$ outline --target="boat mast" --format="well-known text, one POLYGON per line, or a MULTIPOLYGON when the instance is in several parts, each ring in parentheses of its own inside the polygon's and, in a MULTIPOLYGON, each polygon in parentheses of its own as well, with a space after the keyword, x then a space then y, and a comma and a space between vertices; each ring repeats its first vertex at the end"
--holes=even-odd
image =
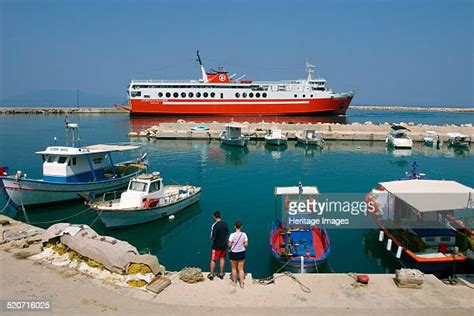
POLYGON ((202 77, 202 81, 205 83, 209 82, 208 81, 206 72, 199 54, 199 50, 197 50, 197 62, 199 63, 201 71, 202 77))
POLYGON ((307 58, 306 61, 306 72, 308 73, 307 80, 308 81, 310 81, 312 79, 312 75, 314 72, 314 67, 315 69, 314 65, 310 64, 307 58))

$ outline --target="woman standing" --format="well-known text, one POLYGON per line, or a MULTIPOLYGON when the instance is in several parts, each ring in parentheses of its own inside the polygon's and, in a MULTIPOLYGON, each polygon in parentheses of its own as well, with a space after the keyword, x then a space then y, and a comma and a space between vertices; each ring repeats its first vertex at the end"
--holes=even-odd
POLYGON ((248 238, 245 232, 241 232, 242 226, 240 221, 235 222, 235 232, 229 236, 229 247, 230 249, 229 254, 229 258, 231 262, 232 274, 232 280, 235 288, 237 281, 237 271, 238 269, 240 287, 243 288, 244 286, 244 279, 245 275, 244 270, 244 265, 246 257, 246 248, 248 245, 248 238))

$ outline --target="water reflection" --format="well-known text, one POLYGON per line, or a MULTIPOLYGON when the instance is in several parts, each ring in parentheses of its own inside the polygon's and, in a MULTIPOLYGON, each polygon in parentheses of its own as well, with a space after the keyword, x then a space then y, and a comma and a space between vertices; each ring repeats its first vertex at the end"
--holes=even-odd
POLYGON ((401 263, 390 252, 386 250, 383 243, 379 242, 378 237, 378 230, 372 230, 363 235, 364 252, 367 258, 372 261, 380 268, 385 270, 384 273, 394 273, 395 269, 401 268, 401 263))
POLYGON ((224 161, 228 164, 236 166, 244 165, 248 162, 245 158, 249 153, 249 148, 246 146, 247 147, 228 146, 230 145, 221 144, 220 147, 221 149, 224 153, 224 161))

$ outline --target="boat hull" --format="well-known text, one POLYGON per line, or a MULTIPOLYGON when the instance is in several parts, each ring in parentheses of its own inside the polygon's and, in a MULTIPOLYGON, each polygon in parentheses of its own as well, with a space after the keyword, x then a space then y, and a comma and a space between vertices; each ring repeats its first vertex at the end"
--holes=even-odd
POLYGON ((17 181, 14 177, 0 177, 4 187, 4 191, 11 205, 18 209, 23 205, 25 207, 37 207, 45 205, 62 203, 67 201, 83 199, 89 196, 99 195, 107 192, 121 189, 127 186, 131 178, 135 177, 141 173, 141 171, 114 179, 89 183, 60 183, 48 182, 40 180, 28 179, 23 178, 17 181))
POLYGON ((110 210, 102 210, 95 208, 94 209, 98 214, 99 217, 106 227, 107 228, 117 228, 126 226, 135 225, 157 220, 167 216, 175 214, 192 205, 199 202, 200 195, 200 191, 187 198, 166 206, 162 206, 143 210, 130 210, 126 211, 110 210))
POLYGON ((310 139, 299 137, 297 137, 297 142, 304 145, 313 146, 321 146, 323 145, 323 141, 320 139, 310 139))
POLYGON ((267 139, 266 142, 267 145, 278 146, 286 146, 287 144, 287 140, 285 139, 267 139))
POLYGON ((277 99, 245 100, 231 99, 192 100, 172 99, 129 99, 129 108, 124 108, 129 111, 131 115, 205 115, 216 116, 239 115, 261 115, 265 116, 286 115, 345 115, 353 97, 353 95, 335 98, 277 99))
POLYGON ((243 147, 247 146, 248 142, 248 139, 244 138, 234 139, 229 139, 221 138, 222 143, 226 145, 239 147, 243 147))

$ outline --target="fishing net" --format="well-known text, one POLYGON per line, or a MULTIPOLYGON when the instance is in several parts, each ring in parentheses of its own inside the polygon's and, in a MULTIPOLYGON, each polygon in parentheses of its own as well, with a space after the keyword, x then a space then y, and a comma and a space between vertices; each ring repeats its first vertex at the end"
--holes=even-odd
POLYGON ((200 268, 190 267, 186 267, 180 271, 179 274, 179 278, 183 281, 187 283, 196 283, 200 282, 204 280, 204 277, 200 268))

